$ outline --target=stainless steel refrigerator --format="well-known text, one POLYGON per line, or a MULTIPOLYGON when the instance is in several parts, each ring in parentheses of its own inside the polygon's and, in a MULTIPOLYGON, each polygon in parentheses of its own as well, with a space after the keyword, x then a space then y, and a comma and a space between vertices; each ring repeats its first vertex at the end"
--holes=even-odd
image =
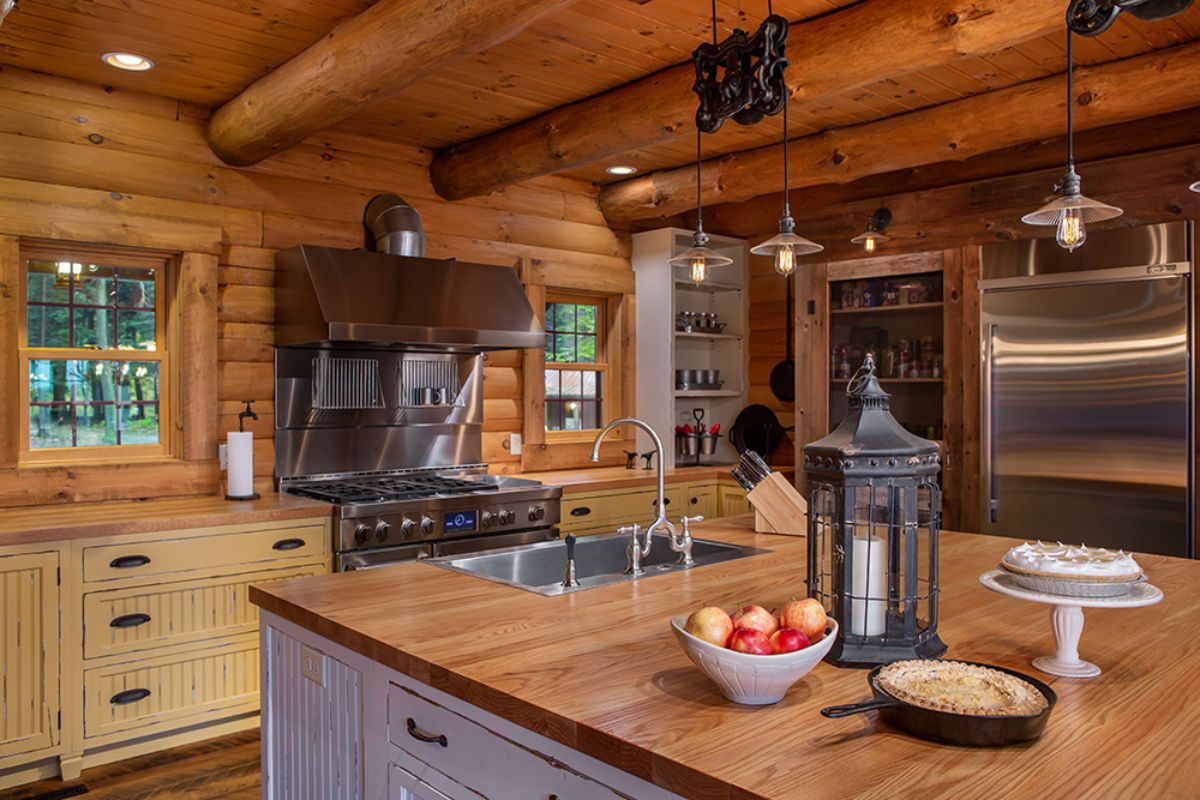
POLYGON ((984 246, 981 274, 981 530, 986 533, 1193 557, 1193 431, 1191 270, 1193 250, 1192 223, 1182 222, 1093 233, 1083 247, 1071 254, 1045 239, 984 246))

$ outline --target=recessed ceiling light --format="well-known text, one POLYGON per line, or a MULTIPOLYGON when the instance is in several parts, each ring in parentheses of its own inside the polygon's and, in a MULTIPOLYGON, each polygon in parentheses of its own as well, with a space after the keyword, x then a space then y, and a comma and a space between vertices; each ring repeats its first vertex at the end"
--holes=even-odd
POLYGON ((614 165, 606 167, 606 173, 616 176, 626 176, 634 174, 639 170, 636 167, 623 165, 614 165))
POLYGON ((102 60, 107 64, 116 68, 129 71, 147 71, 155 67, 154 62, 147 58, 136 54, 121 52, 110 52, 102 55, 102 60))

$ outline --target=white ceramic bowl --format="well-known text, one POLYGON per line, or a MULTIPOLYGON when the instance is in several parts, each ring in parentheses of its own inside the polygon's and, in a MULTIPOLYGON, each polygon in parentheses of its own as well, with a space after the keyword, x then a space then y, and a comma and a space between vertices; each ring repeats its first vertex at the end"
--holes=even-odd
POLYGON ((723 694, 733 702, 750 705, 765 705, 779 702, 785 695, 789 688, 814 668, 828 652, 838 633, 837 621, 829 619, 826 636, 821 640, 800 651, 777 655, 758 655, 742 653, 718 646, 689 634, 684 628, 688 615, 681 615, 671 618, 671 627, 678 641, 692 662, 717 684, 723 694))

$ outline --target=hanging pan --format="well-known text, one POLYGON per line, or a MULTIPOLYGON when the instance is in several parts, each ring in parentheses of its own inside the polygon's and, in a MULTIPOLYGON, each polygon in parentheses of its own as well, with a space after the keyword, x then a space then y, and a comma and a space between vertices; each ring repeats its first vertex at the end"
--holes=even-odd
POLYGON ((780 402, 791 403, 795 398, 795 367, 793 353, 793 296, 792 285, 794 276, 787 276, 786 281, 786 358, 775 365, 770 374, 769 382, 772 393, 780 402))
POLYGON ((1048 705, 1037 714, 1020 716, 989 716, 960 714, 929 709, 914 705, 891 695, 879 685, 877 678, 882 666, 873 668, 867 676, 874 698, 860 703, 827 707, 820 712, 824 717, 837 718, 878 710, 882 718, 894 727, 919 737, 947 744, 970 746, 1003 746, 1034 740, 1040 737, 1057 700, 1055 692, 1043 682, 1028 675, 998 666, 963 661, 967 663, 1010 674, 1030 684, 1044 695, 1048 705))
POLYGON ((740 454, 752 450, 767 460, 779 445, 787 432, 793 431, 794 427, 784 428, 774 411, 765 405, 755 404, 746 407, 737 415, 729 434, 730 441, 740 454))

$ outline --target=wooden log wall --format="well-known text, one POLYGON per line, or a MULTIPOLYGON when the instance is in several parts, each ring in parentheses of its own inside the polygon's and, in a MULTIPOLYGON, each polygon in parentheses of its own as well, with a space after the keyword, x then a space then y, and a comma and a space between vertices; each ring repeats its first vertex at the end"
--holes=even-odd
MULTIPOLYGON (((313 137, 293 149, 246 169, 226 166, 209 150, 203 135, 208 112, 173 99, 130 93, 0 66, 0 232, 86 242, 111 242, 217 254, 219 263, 217 354, 218 382, 217 431, 234 430, 243 399, 256 401, 256 474, 265 479, 273 471, 272 360, 275 251, 303 242, 346 247, 362 246, 361 212, 376 193, 393 192, 406 198, 420 211, 428 238, 428 255, 516 266, 524 259, 532 260, 551 286, 573 289, 572 276, 596 270, 630 273, 628 237, 610 230, 600 212, 592 185, 553 176, 459 203, 439 200, 428 180, 429 151, 375 141, 349 134, 313 137)), ((485 365, 485 460, 503 470, 520 462, 508 450, 508 434, 522 431, 521 362, 518 351, 490 354, 485 365)), ((139 486, 111 486, 99 480, 65 497, 40 491, 30 494, 44 502, 179 494, 179 488, 151 480, 139 486)), ((207 467, 211 483, 216 462, 207 467)))

